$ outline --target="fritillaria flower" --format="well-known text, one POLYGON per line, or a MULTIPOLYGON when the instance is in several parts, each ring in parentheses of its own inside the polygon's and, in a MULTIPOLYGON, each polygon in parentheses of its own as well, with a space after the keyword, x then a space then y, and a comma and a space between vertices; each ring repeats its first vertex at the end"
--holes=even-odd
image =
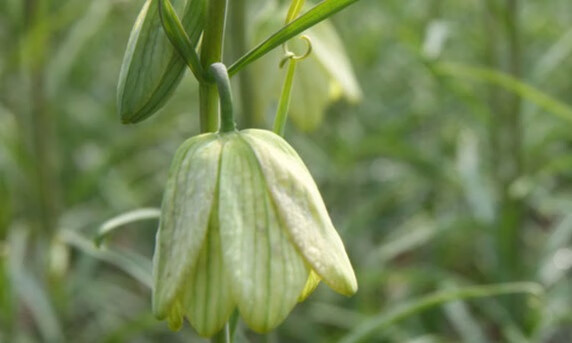
POLYGON ((297 303, 309 295, 321 280, 334 290, 345 295, 351 295, 357 291, 357 282, 342 242, 333 226, 315 182, 299 156, 285 140, 270 131, 250 129, 248 130, 204 134, 188 139, 178 150, 172 164, 164 197, 154 259, 153 310, 158 319, 167 319, 173 329, 180 328, 185 316, 200 335, 209 337, 221 329, 236 307, 247 326, 258 332, 266 332, 280 324, 297 303))

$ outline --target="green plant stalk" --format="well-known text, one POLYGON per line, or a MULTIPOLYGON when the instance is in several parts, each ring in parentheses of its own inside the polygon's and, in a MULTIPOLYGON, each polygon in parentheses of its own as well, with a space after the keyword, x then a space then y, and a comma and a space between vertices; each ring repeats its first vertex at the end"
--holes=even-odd
POLYGON ((496 284, 490 285, 472 286, 453 290, 436 292, 408 302, 389 311, 380 313, 357 327, 339 341, 339 343, 352 343, 363 342, 370 336, 376 332, 379 332, 392 326, 407 318, 440 305, 453 301, 468 299, 483 298, 509 294, 524 293, 530 294, 539 297, 544 294, 544 289, 538 284, 530 282, 515 282, 513 283, 496 284))
POLYGON ((297 62, 295 58, 290 58, 288 62, 288 66, 286 76, 283 85, 282 92, 280 97, 277 111, 276 116, 274 122, 273 131, 280 136, 284 136, 284 132, 287 119, 288 111, 291 97, 291 93, 293 86, 293 80, 295 72, 297 62))
POLYGON ((226 67, 222 63, 218 62, 210 66, 209 70, 216 82, 220 100, 220 121, 221 123, 219 131, 222 132, 230 132, 236 130, 236 126, 234 121, 233 104, 230 80, 226 67))
MULTIPOLYGON (((258 127, 263 124, 263 116, 260 110, 256 105, 256 95, 254 87, 252 72, 248 69, 243 69, 239 75, 237 75, 239 87, 238 92, 240 109, 237 111, 241 118, 241 124, 245 127, 249 128, 254 127, 258 127)), ((246 10, 246 0, 234 0, 230 3, 229 14, 229 25, 230 29, 228 33, 232 59, 237 59, 248 50, 247 42, 246 25, 247 21, 246 10)))
MULTIPOLYGON (((201 51, 201 63, 203 70, 207 70, 211 64, 222 61, 222 56, 227 6, 227 0, 209 0, 207 5, 205 26, 201 51)), ((200 118, 200 128, 201 132, 215 132, 218 128, 218 95, 216 85, 212 82, 206 81, 199 84, 200 118)))

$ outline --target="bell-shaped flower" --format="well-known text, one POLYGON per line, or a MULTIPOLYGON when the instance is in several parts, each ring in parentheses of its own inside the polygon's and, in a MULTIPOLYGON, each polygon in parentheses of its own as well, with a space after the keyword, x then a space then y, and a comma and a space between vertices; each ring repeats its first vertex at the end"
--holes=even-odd
POLYGON ((315 182, 295 150, 281 137, 269 131, 250 129, 248 130, 205 134, 188 139, 178 150, 172 164, 164 197, 154 259, 153 311, 158 318, 167 319, 172 329, 180 328, 185 316, 200 335, 209 337, 221 329, 235 308, 249 327, 258 332, 266 332, 280 324, 297 303, 310 294, 321 279, 334 290, 345 295, 351 295, 357 291, 357 282, 342 242, 333 226, 315 182))

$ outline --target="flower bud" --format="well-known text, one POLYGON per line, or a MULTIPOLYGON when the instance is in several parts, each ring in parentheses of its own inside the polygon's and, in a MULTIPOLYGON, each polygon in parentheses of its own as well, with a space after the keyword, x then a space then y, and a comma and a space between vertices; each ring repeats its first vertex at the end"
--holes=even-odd
POLYGON ((164 197, 154 259, 153 309, 159 319, 168 319, 170 326, 175 329, 181 326, 185 315, 200 335, 208 337, 220 330, 236 307, 249 327, 258 332, 266 332, 280 324, 296 304, 310 294, 321 280, 340 294, 351 295, 357 291, 357 282, 342 242, 333 226, 317 187, 305 165, 291 146, 279 136, 269 131, 252 129, 238 132, 204 134, 187 140, 178 150, 171 168, 164 197))
MULTIPOLYGON (((131 32, 121 68, 117 91, 117 104, 122 123, 137 123, 149 117, 161 108, 174 92, 184 74, 186 64, 172 45, 163 31, 159 14, 157 1, 147 0, 140 12, 131 32)), ((184 9, 183 24, 192 42, 197 43, 203 28, 204 21, 203 14, 204 0, 170 0, 176 8, 180 10, 184 9)))

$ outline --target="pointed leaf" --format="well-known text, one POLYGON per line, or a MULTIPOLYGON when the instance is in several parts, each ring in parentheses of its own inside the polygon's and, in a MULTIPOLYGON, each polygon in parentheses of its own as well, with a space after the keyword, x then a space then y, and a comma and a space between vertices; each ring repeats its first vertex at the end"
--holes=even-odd
MULTIPOLYGON (((325 111, 332 102, 342 99, 352 103, 358 102, 362 96, 361 90, 342 42, 335 29, 334 25, 327 19, 304 32, 311 39, 312 52, 308 57, 296 63, 296 71, 291 92, 291 100, 288 111, 288 118, 300 129, 304 131, 311 131, 315 129, 322 123, 325 111)), ((284 73, 278 71, 278 62, 283 56, 282 50, 277 49, 253 64, 252 68, 256 70, 255 76, 257 85, 263 85, 254 89, 257 94, 255 104, 257 111, 266 112, 270 106, 276 99, 276 95, 280 94, 280 86, 284 73)), ((254 40, 265 36, 280 26, 281 22, 275 12, 284 13, 284 7, 269 7, 260 17, 254 31, 254 40)), ((289 49, 299 54, 303 53, 307 48, 305 40, 293 39, 287 42, 289 49)))
POLYGON ((279 46, 298 34, 318 23, 359 0, 323 0, 307 12, 302 15, 270 36, 265 40, 240 58, 229 67, 228 71, 231 76, 235 74, 241 69, 263 56, 273 49, 279 46))
POLYGON ((266 332, 280 324, 295 305, 308 277, 309 272, 303 260, 291 242, 277 214, 276 205, 269 196, 262 172, 251 147, 241 138, 239 133, 233 133, 223 148, 220 176, 219 211, 221 239, 225 264, 231 276, 233 287, 233 293, 242 317, 249 327, 258 332, 266 332))
POLYGON ((241 131, 244 138, 254 150, 257 159, 261 166, 270 195, 276 206, 280 222, 284 223, 289 232, 291 239, 313 269, 329 286, 341 294, 350 295, 357 291, 357 281, 341 240, 332 224, 318 189, 311 175, 300 158, 291 146, 279 136, 269 131, 263 130, 252 129, 241 131))
POLYGON ((206 237, 210 214, 214 199, 221 145, 215 134, 205 134, 188 139, 178 150, 173 161, 164 195, 154 257, 154 268, 153 307, 155 315, 160 319, 165 319, 172 309, 177 311, 170 315, 170 321, 176 322, 178 317, 182 323, 182 309, 186 307, 181 298, 184 286, 198 258, 201 247, 206 237))

